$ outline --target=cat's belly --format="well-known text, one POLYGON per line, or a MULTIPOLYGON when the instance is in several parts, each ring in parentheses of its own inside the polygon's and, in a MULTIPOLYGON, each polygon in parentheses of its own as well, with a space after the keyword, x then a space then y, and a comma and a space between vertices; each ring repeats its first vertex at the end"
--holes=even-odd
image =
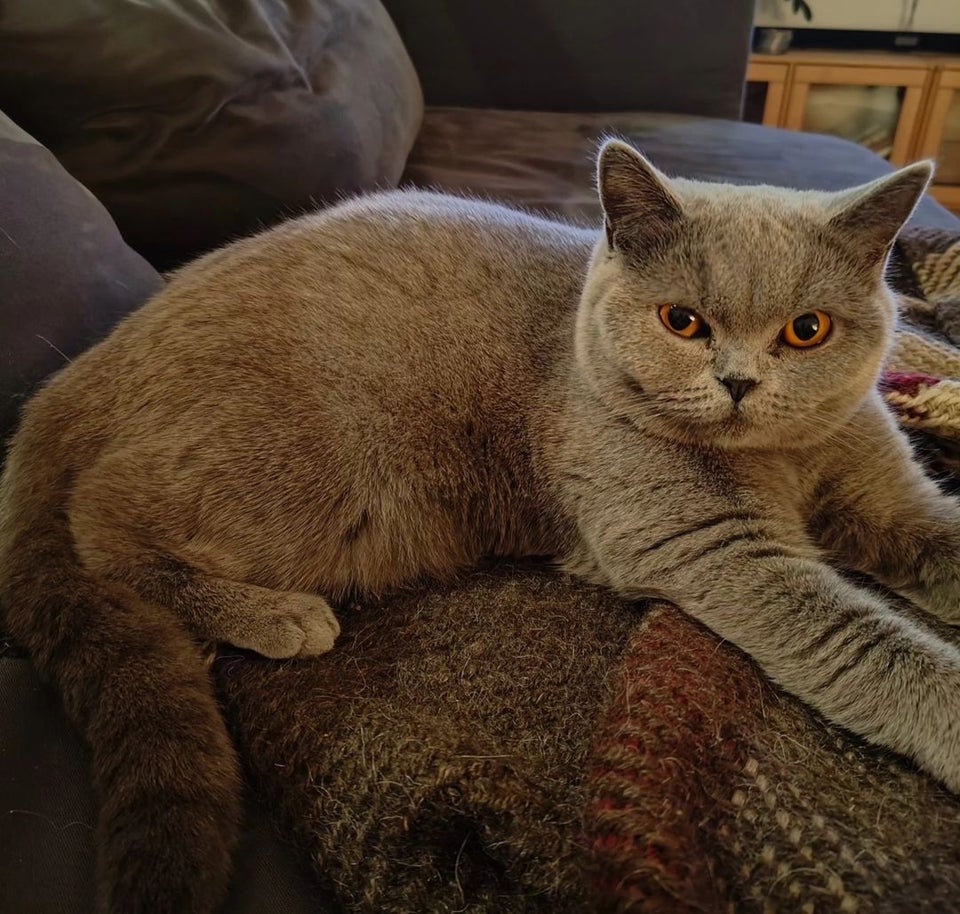
POLYGON ((218 417, 200 410, 171 427, 167 436, 111 449, 78 477, 70 503, 71 523, 79 555, 94 572, 104 560, 112 568, 119 557, 135 566, 144 554, 169 557, 213 575, 281 590, 311 591, 335 597, 348 592, 380 593, 421 578, 445 577, 487 555, 559 554, 568 534, 536 476, 520 422, 503 422, 487 430, 477 420, 434 422, 417 433, 412 417, 394 414, 394 421, 407 420, 406 433, 390 436, 341 424, 336 434, 331 422, 282 423, 248 411, 242 416, 218 417))
POLYGON ((381 591, 423 576, 445 575, 488 554, 555 553, 563 535, 533 464, 529 413, 557 396, 543 391, 566 355, 590 234, 501 216, 459 218, 458 202, 439 204, 429 199, 387 232, 381 217, 343 215, 296 222, 258 241, 244 242, 188 269, 104 342, 73 364, 47 392, 75 425, 80 412, 105 442, 99 456, 79 466, 69 509, 78 551, 92 571, 110 555, 135 563, 144 553, 166 555, 214 574, 281 590, 381 591), (344 236, 374 232, 380 262, 365 262, 344 236))

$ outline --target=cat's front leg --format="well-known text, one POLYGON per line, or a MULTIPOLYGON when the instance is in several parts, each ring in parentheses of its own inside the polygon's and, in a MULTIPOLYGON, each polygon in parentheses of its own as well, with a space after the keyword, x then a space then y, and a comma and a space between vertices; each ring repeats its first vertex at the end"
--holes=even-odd
POLYGON ((850 568, 865 572, 951 624, 960 624, 960 502, 940 490, 914 459, 910 446, 882 405, 875 402, 865 405, 839 444, 834 445, 811 514, 811 533, 836 560, 850 568))
POLYGON ((693 524, 684 522, 652 543, 639 526, 632 549, 623 527, 609 538, 597 527, 589 538, 598 566, 612 585, 627 597, 658 592, 753 657, 771 678, 840 726, 910 758, 960 794, 960 651, 873 594, 848 582, 821 561, 803 556, 764 533, 762 524, 729 511, 710 515, 693 524))
POLYGON ((577 568, 629 598, 656 595, 666 598, 750 655, 773 680, 836 723, 869 740, 908 756, 960 794, 960 651, 874 593, 850 583, 825 562, 805 532, 803 517, 739 485, 719 463, 706 465, 704 458, 676 450, 652 454, 649 441, 645 452, 623 448, 590 449, 568 473, 568 503, 582 540, 574 555, 577 568))

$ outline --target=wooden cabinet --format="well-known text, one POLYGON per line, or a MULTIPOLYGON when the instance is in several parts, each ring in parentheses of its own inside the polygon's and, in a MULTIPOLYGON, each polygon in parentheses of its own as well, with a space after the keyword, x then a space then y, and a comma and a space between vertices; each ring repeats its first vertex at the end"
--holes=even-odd
POLYGON ((910 58, 895 56, 892 60, 882 55, 861 55, 853 65, 839 53, 835 58, 824 57, 818 61, 796 63, 783 121, 785 128, 837 135, 869 147, 896 165, 906 164, 911 158, 930 70, 922 63, 910 65, 910 58))
POLYGON ((869 147, 897 166, 919 158, 932 157, 939 161, 934 195, 952 209, 960 210, 960 57, 922 54, 898 54, 856 51, 798 51, 777 55, 753 54, 747 76, 745 118, 765 125, 837 135, 869 147))
POLYGON ((945 206, 960 212, 960 61, 939 70, 931 90, 922 132, 915 151, 915 158, 933 158, 939 163, 933 193, 945 206))
POLYGON ((786 97, 786 88, 790 68, 788 64, 779 61, 751 60, 748 71, 744 105, 746 119, 769 126, 779 126, 786 97))

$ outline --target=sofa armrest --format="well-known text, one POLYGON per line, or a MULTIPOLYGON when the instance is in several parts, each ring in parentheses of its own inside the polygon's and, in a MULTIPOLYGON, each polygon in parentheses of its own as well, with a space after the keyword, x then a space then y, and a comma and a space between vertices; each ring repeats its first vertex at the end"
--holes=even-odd
POLYGON ((385 0, 417 69, 428 104, 515 109, 565 111, 649 110, 738 118, 752 25, 754 0, 606 0, 602 3, 562 0, 385 0))

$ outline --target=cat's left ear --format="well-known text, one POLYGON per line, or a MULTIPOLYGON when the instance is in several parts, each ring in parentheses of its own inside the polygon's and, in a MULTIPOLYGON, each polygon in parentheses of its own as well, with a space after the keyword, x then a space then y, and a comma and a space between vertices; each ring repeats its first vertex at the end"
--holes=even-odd
POLYGON ((932 178, 934 167, 931 161, 920 161, 874 181, 838 195, 828 207, 829 225, 842 233, 872 265, 883 261, 901 228, 910 217, 932 178))

